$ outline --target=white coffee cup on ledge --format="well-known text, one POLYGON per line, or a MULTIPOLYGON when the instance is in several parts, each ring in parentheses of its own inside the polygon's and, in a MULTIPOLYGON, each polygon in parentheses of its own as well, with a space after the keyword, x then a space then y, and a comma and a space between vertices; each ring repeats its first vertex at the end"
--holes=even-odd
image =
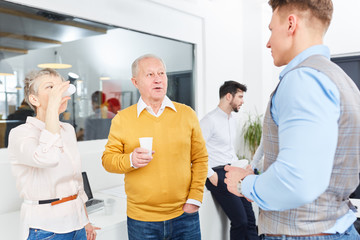
POLYGON ((153 138, 151 137, 141 137, 143 138, 139 138, 140 146, 142 148, 144 148, 148 150, 149 151, 148 155, 152 156, 152 146, 153 138))
POLYGON ((242 160, 233 161, 235 162, 231 163, 231 166, 243 168, 247 168, 246 167, 249 163, 250 162, 246 159, 240 159, 242 160))
POLYGON ((105 215, 110 215, 114 214, 114 210, 116 202, 116 200, 111 198, 107 199, 104 202, 105 215))

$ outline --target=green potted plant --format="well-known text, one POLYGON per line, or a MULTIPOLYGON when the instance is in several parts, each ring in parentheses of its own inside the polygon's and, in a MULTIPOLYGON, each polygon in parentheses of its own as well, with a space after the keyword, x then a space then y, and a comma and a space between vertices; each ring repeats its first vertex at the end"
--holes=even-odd
POLYGON ((252 115, 248 114, 248 118, 247 120, 244 124, 242 130, 244 142, 245 149, 247 148, 251 154, 251 159, 252 159, 260 143, 261 138, 262 134, 262 115, 252 115))

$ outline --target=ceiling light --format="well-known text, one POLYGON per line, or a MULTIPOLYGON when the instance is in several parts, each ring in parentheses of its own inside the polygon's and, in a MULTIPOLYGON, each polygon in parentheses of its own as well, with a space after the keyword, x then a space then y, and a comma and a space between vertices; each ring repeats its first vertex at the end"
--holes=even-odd
POLYGON ((110 74, 106 74, 108 73, 104 71, 104 72, 101 73, 99 79, 102 80, 110 80, 111 79, 109 75, 110 74))
POLYGON ((79 75, 73 72, 69 72, 68 75, 68 77, 74 79, 78 79, 79 77, 79 75))
POLYGON ((17 84, 15 87, 17 90, 22 90, 22 86, 18 83, 17 84))
POLYGON ((111 78, 107 76, 102 76, 98 79, 103 80, 110 80, 111 78))
POLYGON ((38 64, 37 66, 40 68, 44 68, 61 69, 65 69, 70 68, 73 66, 69 64, 64 64, 62 63, 60 55, 58 55, 57 51, 54 52, 55 56, 55 61, 52 63, 48 63, 38 64))
POLYGON ((79 75, 75 73, 71 72, 69 72, 68 75, 68 79, 70 82, 70 83, 74 84, 75 82, 79 77, 79 75))

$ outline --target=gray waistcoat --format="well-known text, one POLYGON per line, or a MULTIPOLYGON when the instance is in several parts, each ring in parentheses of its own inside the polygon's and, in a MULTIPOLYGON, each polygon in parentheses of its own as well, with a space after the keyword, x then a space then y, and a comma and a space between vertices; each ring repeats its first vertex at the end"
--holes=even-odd
MULTIPOLYGON (((360 139, 360 92, 352 80, 344 73, 342 69, 321 55, 315 55, 308 58, 303 62, 294 68, 309 67, 317 70, 328 76, 334 83, 337 87, 340 93, 340 106, 341 110, 338 128, 338 140, 330 183, 326 191, 322 194, 313 202, 302 206, 298 208, 284 211, 260 211, 259 220, 259 233, 294 235, 307 235, 320 233, 329 229, 335 224, 336 220, 347 213, 349 209, 348 202, 348 196, 358 187, 359 177, 360 139)), ((270 110, 271 98, 264 118, 263 134, 264 150, 265 157, 264 164, 264 171, 276 160, 279 150, 278 128, 271 116, 270 110)))

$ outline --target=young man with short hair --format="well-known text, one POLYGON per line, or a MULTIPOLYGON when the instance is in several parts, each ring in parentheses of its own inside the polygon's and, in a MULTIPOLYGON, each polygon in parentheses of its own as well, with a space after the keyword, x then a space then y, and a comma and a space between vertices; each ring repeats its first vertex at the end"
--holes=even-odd
POLYGON ((266 46, 271 49, 275 66, 287 65, 280 75, 280 82, 272 95, 265 115, 263 131, 264 155, 264 173, 256 177, 251 172, 227 166, 226 182, 229 190, 235 194, 242 195, 256 202, 261 209, 258 221, 259 231, 263 235, 263 239, 304 239, 308 240, 329 239, 360 239, 353 225, 356 218, 349 201, 349 195, 357 188, 359 181, 360 142, 360 92, 352 80, 335 64, 330 61, 330 51, 323 43, 323 38, 331 20, 333 9, 332 0, 270 0, 269 3, 273 10, 273 14, 269 27, 272 34, 266 46))

